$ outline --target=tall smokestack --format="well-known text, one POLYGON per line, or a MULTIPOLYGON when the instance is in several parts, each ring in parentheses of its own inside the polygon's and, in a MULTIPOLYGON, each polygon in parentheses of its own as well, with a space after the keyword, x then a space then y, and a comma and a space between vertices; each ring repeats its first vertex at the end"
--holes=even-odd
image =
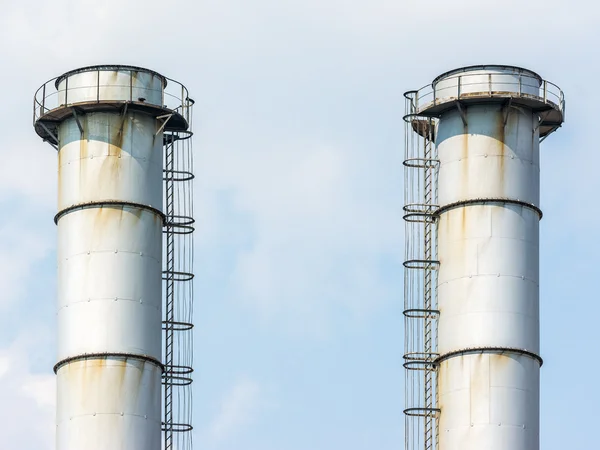
POLYGON ((194 220, 175 209, 177 172, 188 173, 192 169, 176 170, 174 143, 189 135, 191 104, 184 86, 150 70, 120 64, 82 68, 68 72, 44 84, 36 93, 34 103, 35 132, 58 151, 58 212, 54 219, 58 227, 58 361, 54 368, 57 378, 56 450, 160 450, 162 441, 167 449, 172 445, 173 431, 187 432, 192 426, 176 423, 172 390, 191 383, 191 363, 173 360, 178 342, 174 323, 192 322, 177 317, 174 291, 178 270, 172 263, 176 249, 173 238, 183 222, 191 225, 194 220), (163 307, 163 279, 167 302, 163 307), (163 178, 167 199, 163 205, 163 178), (163 256, 163 243, 167 249, 163 256))
POLYGON ((541 217, 539 187, 539 143, 561 126, 564 119, 564 97, 561 90, 532 71, 512 66, 487 65, 467 67, 447 72, 422 89, 406 92, 406 185, 405 208, 407 251, 405 266, 405 296, 406 440, 406 450, 539 450, 539 373, 542 362, 539 345, 539 221, 541 217))

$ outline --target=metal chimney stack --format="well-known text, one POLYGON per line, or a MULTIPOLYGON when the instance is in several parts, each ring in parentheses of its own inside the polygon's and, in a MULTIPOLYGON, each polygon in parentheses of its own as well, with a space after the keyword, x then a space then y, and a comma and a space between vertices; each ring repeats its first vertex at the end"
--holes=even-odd
POLYGON ((178 163, 177 149, 190 153, 191 147, 182 147, 180 142, 189 141, 192 103, 184 86, 153 71, 131 66, 109 65, 82 68, 68 72, 46 83, 37 91, 34 101, 34 125, 36 133, 58 151, 58 212, 54 219, 58 227, 58 361, 54 368, 57 378, 56 450, 158 450, 173 447, 173 434, 189 432, 192 424, 178 423, 175 417, 180 406, 174 399, 174 391, 191 384, 191 346, 176 348, 182 341, 177 331, 186 331, 191 335, 191 312, 184 319, 176 314, 190 305, 178 306, 177 282, 190 283, 193 276, 176 266, 177 252, 176 235, 187 235, 193 231, 190 205, 185 212, 174 207, 182 198, 176 198, 182 188, 186 193, 183 202, 190 202, 189 185, 174 186, 191 182, 191 162, 187 168, 178 163), (188 355, 186 361, 176 360, 177 353, 188 355))
POLYGON ((561 126, 564 119, 564 97, 561 90, 532 71, 512 66, 484 65, 463 68, 444 73, 424 88, 406 93, 406 114, 405 203, 406 237, 405 286, 406 450, 539 450, 539 373, 542 363, 539 341, 539 221, 541 217, 539 187, 539 143, 561 126))

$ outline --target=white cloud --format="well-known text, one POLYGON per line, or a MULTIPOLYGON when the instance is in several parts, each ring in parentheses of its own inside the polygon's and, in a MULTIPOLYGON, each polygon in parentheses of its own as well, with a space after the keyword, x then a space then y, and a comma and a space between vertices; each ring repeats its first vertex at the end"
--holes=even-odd
POLYGON ((383 200, 395 194, 385 191, 387 183, 393 180, 393 172, 369 160, 369 155, 349 146, 322 145, 317 142, 282 143, 270 149, 246 148, 243 153, 225 146, 205 157, 200 170, 207 170, 201 176, 213 189, 232 190, 235 207, 251 216, 252 243, 239 253, 231 278, 239 298, 266 319, 285 318, 284 327, 310 334, 320 334, 326 332, 333 313, 341 308, 360 318, 371 313, 391 296, 379 270, 382 256, 400 259, 402 240, 402 226, 400 209, 390 209, 383 200))
POLYGON ((45 341, 42 334, 32 340, 33 333, 24 333, 8 347, 0 350, 0 415, 0 421, 3 425, 2 430, 2 448, 12 448, 46 450, 53 450, 55 429, 54 419, 55 399, 55 378, 52 373, 32 373, 31 362, 28 355, 43 346, 45 341))
MULTIPOLYGON (((25 295, 35 275, 32 270, 35 264, 47 255, 49 251, 55 247, 55 237, 48 231, 51 227, 38 227, 27 221, 32 220, 32 216, 19 208, 15 208, 15 212, 20 215, 24 224, 14 220, 0 224, 0 233, 3 237, 0 241, 0 284, 2 288, 0 295, 0 311, 6 311, 7 307, 14 306, 25 295)), ((50 214, 43 218, 50 224, 52 219, 50 214)))
POLYGON ((216 441, 221 441, 236 434, 244 427, 250 424, 259 410, 261 405, 261 389, 258 383, 249 379, 242 379, 237 381, 231 389, 224 397, 221 403, 220 410, 210 425, 210 435, 216 441))

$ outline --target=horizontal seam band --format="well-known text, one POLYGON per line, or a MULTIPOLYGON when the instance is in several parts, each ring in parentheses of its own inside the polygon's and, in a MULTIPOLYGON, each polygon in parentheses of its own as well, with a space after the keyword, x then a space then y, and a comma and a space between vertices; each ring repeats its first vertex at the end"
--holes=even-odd
POLYGON ((58 225, 58 220, 63 216, 73 211, 83 209, 90 207, 115 206, 127 206, 134 207, 147 210, 152 212, 161 217, 164 226, 166 222, 166 217, 164 213, 158 209, 148 205, 132 202, 113 200, 108 200, 104 201, 92 202, 83 203, 71 206, 60 211, 55 215, 54 219, 54 223, 58 225))
POLYGON ((478 347, 476 348, 469 348, 453 351, 439 356, 433 363, 433 364, 437 366, 442 362, 453 357, 467 354, 480 353, 515 353, 523 355, 528 356, 536 360, 540 363, 540 368, 543 364, 543 360, 540 356, 535 353, 523 349, 507 347, 478 347))
POLYGON ((89 359, 95 359, 111 357, 120 357, 136 359, 152 363, 160 368, 162 373, 164 370, 164 365, 160 361, 155 358, 145 355, 136 354, 130 353, 113 353, 108 352, 104 353, 91 353, 83 354, 66 358, 56 363, 53 369, 55 375, 61 367, 72 362, 89 359))
POLYGON ((450 204, 439 207, 433 214, 437 216, 448 211, 457 207, 481 204, 494 203, 506 203, 513 204, 521 206, 526 207, 535 211, 538 215, 541 221, 543 214, 541 209, 535 205, 527 202, 516 199, 502 198, 478 198, 476 199, 471 199, 458 201, 450 204))

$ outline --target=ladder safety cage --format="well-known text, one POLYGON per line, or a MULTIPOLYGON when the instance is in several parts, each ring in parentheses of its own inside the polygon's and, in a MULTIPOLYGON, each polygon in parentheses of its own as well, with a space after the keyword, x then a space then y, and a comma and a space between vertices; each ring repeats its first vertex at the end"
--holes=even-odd
POLYGON ((195 225, 193 206, 193 162, 192 133, 191 129, 193 100, 186 98, 185 112, 189 121, 190 129, 185 131, 168 131, 163 134, 164 164, 163 172, 165 217, 163 232, 163 286, 164 290, 162 327, 164 335, 164 371, 162 380, 164 408, 162 426, 164 443, 163 450, 192 450, 192 409, 193 355, 193 301, 194 297, 193 284, 194 275, 193 270, 194 255, 193 236, 195 225))
POLYGON ((438 440, 437 375, 435 361, 437 357, 437 325, 439 314, 437 307, 437 273, 439 266, 437 259, 437 181, 439 165, 435 143, 435 133, 436 119, 418 115, 418 92, 410 91, 405 94, 405 144, 404 171, 405 191, 403 208, 405 225, 404 298, 404 312, 405 334, 403 364, 405 371, 405 450, 436 450, 438 440))

